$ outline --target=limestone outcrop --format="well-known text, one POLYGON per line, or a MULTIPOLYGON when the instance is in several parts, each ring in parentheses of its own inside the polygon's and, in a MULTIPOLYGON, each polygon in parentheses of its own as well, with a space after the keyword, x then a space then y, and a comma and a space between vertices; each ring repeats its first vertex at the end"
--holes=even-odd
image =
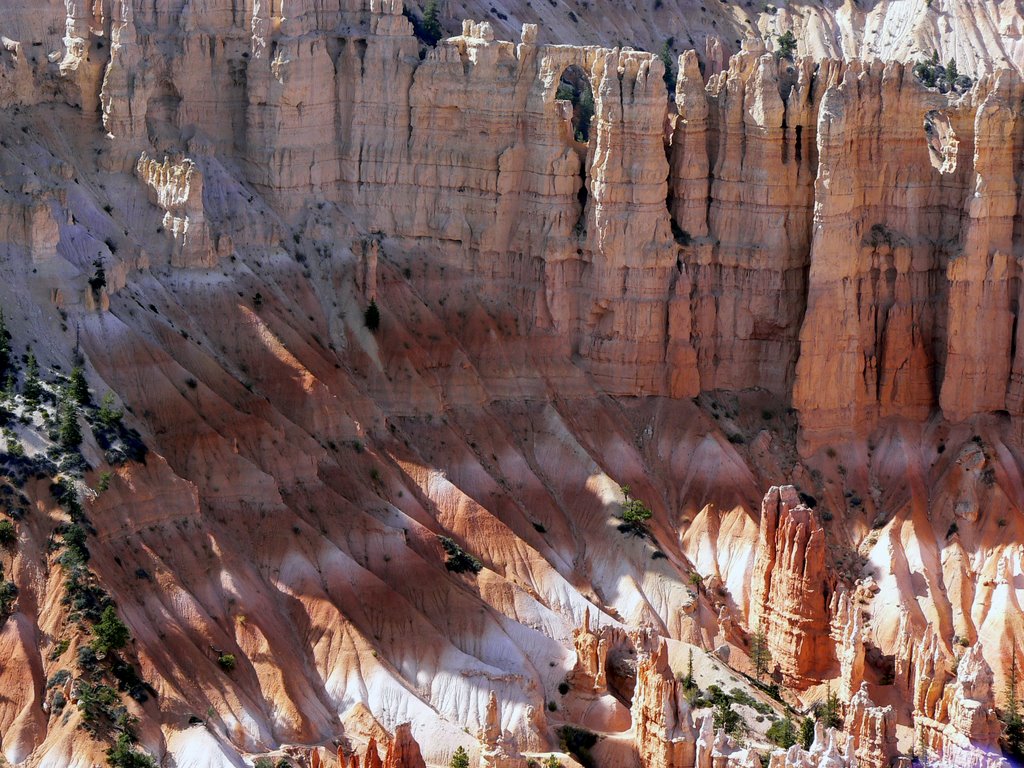
POLYGON ((900 635, 905 638, 907 649, 896 657, 897 683, 913 702, 913 716, 917 736, 930 752, 957 765, 967 765, 982 768, 1007 765, 997 747, 1001 727, 994 710, 993 675, 979 644, 968 647, 955 665, 930 627, 916 642, 910 636, 912 622, 904 616, 900 635))
POLYGON ((501 714, 496 694, 492 691, 488 702, 485 723, 478 737, 482 745, 479 768, 526 768, 528 762, 517 750, 511 734, 501 728, 501 714))
POLYGON ((897 753, 895 711, 891 706, 875 707, 868 692, 867 683, 861 682, 858 690, 849 700, 849 708, 846 720, 853 752, 858 764, 864 768, 885 768, 890 765, 897 753))
POLYGON ((828 635, 833 579, 828 571, 824 531, 811 510, 802 503, 794 486, 772 487, 763 498, 759 531, 753 564, 749 624, 751 630, 765 633, 772 659, 788 685, 800 686, 813 680, 835 663, 835 654, 831 647, 810 639, 828 635))
POLYGON ((843 702, 850 702, 862 687, 864 678, 865 656, 865 631, 860 597, 866 590, 853 591, 842 589, 833 593, 830 605, 832 636, 836 643, 836 653, 839 663, 839 684, 836 693, 843 702))
POLYGON ((767 744, 757 726, 748 749, 693 723, 663 643, 696 644, 724 691, 742 683, 726 668, 751 631, 764 630, 786 694, 809 705, 828 679, 851 715, 849 741, 821 734, 814 749, 772 756, 778 765, 882 764, 892 751, 892 714, 862 697, 864 679, 885 689, 907 744, 913 722, 933 753, 971 766, 997 764, 992 698, 1019 643, 1024 434, 1018 162, 1023 144, 1020 75, 996 65, 1020 53, 1018 10, 968 2, 774 10, 591 0, 592 14, 499 2, 459 27, 442 2, 447 37, 432 46, 415 37, 423 5, 392 0, 94 2, 30 0, 3 9, 0 48, 0 303, 11 340, 4 370, 0 559, 0 679, 0 747, 9 763, 37 765, 103 762, 122 714, 138 719, 135 747, 166 763, 237 767, 243 755, 304 754, 317 743, 367 768, 447 764, 458 745, 494 768, 553 753, 565 725, 603 735, 594 748, 609 765, 749 765, 767 744), (84 725, 96 608, 114 607, 132 638, 101 675, 115 700, 93 739, 84 725), (926 87, 909 61, 956 38, 1005 43, 1005 53, 957 50, 979 81, 964 92, 926 87), (591 87, 594 111, 588 142, 575 140, 582 111, 558 96, 563 75, 591 87), (626 46, 666 29, 671 6, 688 11, 665 57, 626 46), (593 46, 558 45, 551 35, 573 24, 582 36, 611 23, 621 31, 593 46), (653 511, 643 526, 622 529, 622 484, 653 511), (68 405, 68 377, 79 365, 92 393, 68 405), (44 394, 26 399, 30 351, 39 364, 44 394), (792 26, 799 55, 784 56, 777 36, 792 26), (870 575, 880 587, 870 600, 855 585, 870 575), (67 546, 83 534, 89 557, 67 546))
POLYGON ((651 655, 641 660, 637 670, 637 682, 631 711, 636 749, 642 765, 652 768, 671 768, 675 766, 693 766, 697 752, 697 733, 681 683, 674 678, 668 662, 668 649, 662 641, 651 655))

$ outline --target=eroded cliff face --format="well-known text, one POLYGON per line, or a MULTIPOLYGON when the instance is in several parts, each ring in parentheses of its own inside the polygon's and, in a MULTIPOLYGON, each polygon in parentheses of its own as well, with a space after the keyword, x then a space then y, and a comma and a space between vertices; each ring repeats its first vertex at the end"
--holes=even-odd
MULTIPOLYGON (((434 49, 420 46, 398 0, 235 6, 37 2, 10 15, 12 41, 0 53, 0 295, 16 358, 32 349, 48 382, 83 359, 95 401, 112 391, 149 453, 122 461, 88 429, 81 452, 90 469, 53 465, 6 494, 18 537, 2 564, 19 593, 0 635, 6 698, 0 702, 0 747, 10 762, 70 766, 102 761, 115 724, 85 733, 81 655, 95 630, 67 601, 67 527, 88 521, 89 570, 135 638, 122 653, 149 686, 144 697, 119 693, 142 748, 172 765, 241 765, 241 757, 284 754, 365 765, 446 765, 459 745, 484 765, 518 766, 559 747, 560 726, 585 727, 603 736, 594 751, 613 765, 743 765, 756 758, 691 711, 679 682, 687 658, 665 648, 693 644, 705 689, 705 649, 747 673, 750 633, 765 630, 786 698, 802 707, 817 701, 827 680, 849 700, 847 732, 772 757, 776 765, 885 763, 900 727, 906 752, 920 733, 941 757, 996 764, 992 708, 1020 634, 1021 438, 1018 241, 1019 79, 1000 71, 961 97, 925 90, 902 64, 777 59, 756 40, 705 79, 693 51, 681 55, 674 103, 667 98, 660 58, 634 49, 540 45, 529 26, 511 43, 475 22, 434 49), (595 112, 589 143, 578 143, 557 84, 569 65, 581 67, 594 90, 595 112), (619 529, 624 484, 655 513, 640 536, 619 529), (49 481, 64 476, 83 509, 54 497, 49 481), (479 568, 446 568, 452 545, 478 561, 479 568), (908 656, 907 636, 929 627, 929 646, 908 656), (972 651, 954 677, 952 660, 963 640, 972 651), (379 328, 366 327, 370 301, 379 311, 379 328)), ((21 394, 9 396, 9 430, 33 462, 54 448, 55 405, 36 419, 21 394)))

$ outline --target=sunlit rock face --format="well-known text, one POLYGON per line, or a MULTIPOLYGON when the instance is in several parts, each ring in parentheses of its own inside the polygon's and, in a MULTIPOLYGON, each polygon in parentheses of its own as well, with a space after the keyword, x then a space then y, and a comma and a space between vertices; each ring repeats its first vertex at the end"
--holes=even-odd
MULTIPOLYGON (((98 680, 137 722, 133 747, 173 766, 240 766, 260 758, 388 768, 448 765, 460 747, 475 766, 519 768, 566 754, 573 728, 600 736, 590 748, 599 765, 745 766, 771 750, 758 709, 733 702, 754 733, 746 747, 714 728, 710 710, 681 680, 693 655, 697 687, 741 690, 780 717, 782 706, 748 681, 752 637, 762 631, 772 658, 764 681, 802 709, 837 691, 846 729, 771 755, 772 765, 880 765, 922 741, 934 755, 964 765, 1000 765, 995 706, 1021 633, 1021 380, 1017 162, 1024 139, 1019 76, 997 64, 1018 58, 1016 11, 1001 7, 972 27, 992 48, 960 66, 979 81, 963 93, 924 88, 908 64, 927 40, 916 17, 898 44, 842 11, 777 12, 797 32, 797 57, 782 57, 761 12, 735 34, 724 5, 676 38, 669 95, 662 56, 617 44, 658 30, 653 3, 599 4, 573 22, 504 2, 464 25, 442 12, 449 38, 424 46, 399 1, 64 3, 35 0, 0 13, 0 300, 17 370, 5 407, 3 507, 15 533, 0 555, 11 608, 0 630, 0 750, 16 765, 100 765, 128 719, 89 714, 98 680), (84 433, 79 460, 61 444, 59 393, 74 364, 82 364, 93 402, 71 412, 84 433), (570 67, 591 86, 595 110, 586 143, 558 86, 570 67), (98 614, 110 604, 133 638, 114 654, 92 659, 98 614), (38 413, 24 399, 29 351, 39 360, 45 391, 38 413), (89 556, 74 573, 66 557, 72 523, 84 531, 89 556), (620 519, 631 499, 652 510, 638 525, 620 519), (139 678, 112 678, 114 655, 139 678), (79 509, 50 484, 65 478, 79 509)), ((943 57, 975 6, 958 3, 934 41, 943 57)))

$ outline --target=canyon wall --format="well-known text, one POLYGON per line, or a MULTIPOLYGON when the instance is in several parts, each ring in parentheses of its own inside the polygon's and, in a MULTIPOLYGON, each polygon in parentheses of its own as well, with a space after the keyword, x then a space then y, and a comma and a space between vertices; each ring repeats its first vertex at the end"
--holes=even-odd
MULTIPOLYGON (((809 707, 827 679, 850 697, 852 741, 821 735, 811 754, 842 763, 841 749, 880 764, 893 755, 892 712, 869 704, 901 690, 914 699, 895 708, 943 756, 993 749, 992 703, 1021 630, 1022 359, 1016 342, 1020 317, 1020 78, 1006 69, 984 77, 964 95, 927 90, 902 63, 777 58, 756 38, 726 62, 683 52, 671 101, 659 56, 627 48, 544 45, 529 25, 513 43, 478 21, 434 47, 420 44, 399 0, 274 3, 60 3, 38 0, 7 16, 0 59, 0 295, 18 359, 32 350, 53 382, 81 359, 97 400, 110 391, 150 453, 117 465, 91 436, 81 449, 90 469, 70 472, 91 523, 92 568, 133 633, 132 657, 155 693, 128 706, 145 750, 184 765, 223 765, 305 744, 379 761, 446 764, 458 746, 497 766, 547 752, 562 725, 586 725, 608 737, 598 748, 652 764, 754 759, 705 724, 698 729, 660 639, 692 643, 743 669, 750 634, 763 627, 787 693, 809 707), (571 65, 588 77, 596 104, 589 142, 578 142, 558 81, 571 65), (621 530, 624 484, 654 512, 645 528, 621 530), (906 633, 934 627, 929 647, 905 658, 906 633), (975 650, 954 683, 950 660, 964 641, 975 650), (925 655, 947 672, 921 700, 931 678, 925 655), (896 658, 895 682, 883 682, 886 659, 896 658)), ((89 641, 62 602, 63 574, 51 543, 68 524, 43 474, 18 492, 18 545, 1 556, 19 596, 0 636, 12 697, 0 703, 0 745, 10 761, 52 765, 103 758, 104 744, 83 738, 79 710, 54 706, 81 689, 77 654, 89 641)), ((10 424, 35 459, 53 446, 45 419, 10 424)), ((799 748, 777 765, 806 760, 799 748)))

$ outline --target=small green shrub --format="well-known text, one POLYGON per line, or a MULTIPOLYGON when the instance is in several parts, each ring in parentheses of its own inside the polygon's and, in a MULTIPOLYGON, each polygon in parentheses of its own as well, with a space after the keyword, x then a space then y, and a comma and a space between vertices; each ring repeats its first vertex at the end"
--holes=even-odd
POLYGON ((459 746, 455 751, 449 763, 449 768, 469 768, 470 764, 469 756, 464 747, 459 746))
POLYGON ((372 333, 379 329, 381 317, 375 300, 371 300, 364 313, 364 321, 365 325, 372 333))
POLYGON ((218 657, 217 662, 222 669, 229 672, 235 669, 237 665, 236 657, 230 653, 221 653, 218 657))
POLYGON ((18 590, 14 582, 9 580, 0 582, 0 621, 6 621, 12 612, 14 603, 17 598, 18 590))
POLYGON ((110 652, 124 647, 130 638, 130 633, 127 627, 120 619, 113 605, 108 605, 104 610, 99 621, 93 627, 94 638, 89 647, 98 654, 110 652))
POLYGON ((787 749, 796 743, 798 734, 795 724, 788 715, 784 719, 774 722, 767 731, 766 736, 769 741, 778 746, 787 749))
POLYGON ((792 59, 797 49, 797 39, 790 29, 779 35, 776 36, 777 47, 776 52, 777 58, 781 58, 792 59))
POLYGON ((621 518, 623 522, 618 526, 618 530, 625 533, 630 533, 635 536, 648 536, 647 522, 652 516, 652 511, 641 500, 630 497, 630 486, 620 486, 624 497, 621 518))
POLYGON ((475 574, 480 572, 484 566, 478 559, 467 553, 453 540, 449 537, 439 536, 439 540, 447 555, 445 565, 448 570, 455 573, 471 572, 475 574))
POLYGON ((14 544, 17 540, 17 533, 15 525, 12 521, 5 519, 0 519, 0 546, 9 546, 14 544))

